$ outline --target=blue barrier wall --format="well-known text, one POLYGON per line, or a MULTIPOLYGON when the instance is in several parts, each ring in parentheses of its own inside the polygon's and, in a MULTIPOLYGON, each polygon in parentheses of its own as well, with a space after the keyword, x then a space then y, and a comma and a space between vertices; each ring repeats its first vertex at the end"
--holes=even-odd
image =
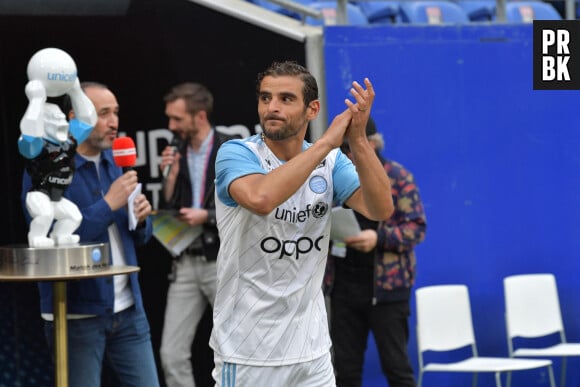
MULTIPOLYGON (((557 278, 568 341, 580 341, 580 283, 578 279, 580 240, 580 207, 577 202, 580 185, 580 133, 577 115, 580 98, 579 91, 534 91, 532 84, 532 25, 470 25, 459 27, 406 26, 364 27, 328 27, 325 33, 326 77, 330 117, 342 110, 352 78, 360 81, 368 75, 378 92, 372 114, 386 140, 385 156, 397 160, 414 172, 427 211, 428 227, 426 241, 417 248, 418 272, 416 287, 436 284, 461 283, 469 286, 478 349, 481 356, 508 356, 503 310, 503 276, 519 273, 552 272, 557 278)), ((365 386, 385 386, 371 337, 365 370, 365 386)), ((427 373, 423 386, 465 386, 472 381, 469 375, 442 375, 427 373)), ((527 371, 513 375, 513 386, 547 386, 545 372, 527 371)), ((568 387, 580 386, 580 360, 568 360, 568 387)), ((417 368, 415 319, 413 315, 410 320, 412 335, 410 345, 412 360, 417 368)), ((490 375, 480 375, 479 386, 493 386, 493 380, 490 375)), ((554 371, 559 381, 560 363, 556 358, 554 371)))

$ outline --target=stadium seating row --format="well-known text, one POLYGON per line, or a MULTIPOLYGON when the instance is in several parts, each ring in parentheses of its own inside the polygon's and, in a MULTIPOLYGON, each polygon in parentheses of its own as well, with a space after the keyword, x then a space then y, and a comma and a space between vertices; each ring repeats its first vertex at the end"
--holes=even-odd
MULTIPOLYGON (((496 0, 378 0, 368 1, 360 0, 347 2, 347 25, 391 24, 407 23, 418 24, 438 24, 482 22, 496 22, 496 0)), ((321 12, 323 19, 317 19, 310 16, 305 16, 297 11, 292 10, 265 0, 247 0, 247 1, 284 15, 301 20, 310 25, 337 25, 337 2, 325 0, 292 0, 293 2, 321 12)), ((508 0, 506 6, 506 21, 517 23, 530 23, 534 20, 559 20, 563 18, 553 5, 539 0, 508 0)))

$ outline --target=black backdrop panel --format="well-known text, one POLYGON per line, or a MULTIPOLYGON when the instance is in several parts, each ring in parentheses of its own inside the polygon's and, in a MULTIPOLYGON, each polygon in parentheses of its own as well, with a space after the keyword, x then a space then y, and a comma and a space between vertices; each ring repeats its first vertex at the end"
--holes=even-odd
MULTIPOLYGON (((1 245, 25 243, 27 231, 20 206, 20 184, 24 163, 17 150, 19 123, 28 103, 24 91, 27 80, 26 67, 29 59, 37 50, 47 47, 58 47, 68 52, 76 62, 81 81, 93 80, 105 83, 115 92, 121 106, 120 129, 132 137, 136 132, 166 127, 162 97, 173 84, 185 81, 197 81, 205 84, 213 91, 216 103, 212 121, 219 125, 242 124, 252 129, 257 122, 255 88, 256 75, 275 60, 292 59, 304 64, 304 47, 302 43, 285 38, 184 0, 132 1, 125 16, 64 16, 0 15, 0 141, 1 159, 0 178, 5 187, 0 192, 2 220, 1 245)), ((52 370, 41 329, 35 283, 1 283, 0 288, 0 310, 4 317, 0 322, 0 358, 32 359, 28 361, 0 362, 0 375, 10 375, 0 381, 0 386, 52 385, 52 370), (36 374, 45 375, 41 380, 36 374)), ((169 254, 153 239, 145 248, 139 249, 140 277, 146 307, 151 326, 153 345, 157 357, 158 353, 168 283, 166 277, 170 264, 169 254)), ((196 342, 194 358, 200 372, 196 377, 199 386, 213 385, 208 371, 212 366, 212 353, 206 343, 211 326, 211 314, 209 310, 204 316, 196 342)), ((153 181, 147 165, 137 168, 142 183, 153 181)), ((104 385, 115 385, 106 375, 104 385)))

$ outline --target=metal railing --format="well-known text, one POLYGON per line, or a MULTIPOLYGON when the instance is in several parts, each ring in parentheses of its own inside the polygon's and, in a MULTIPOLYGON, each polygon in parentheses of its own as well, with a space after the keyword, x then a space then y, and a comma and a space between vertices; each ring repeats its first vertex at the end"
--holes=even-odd
MULTIPOLYGON (((304 43, 306 66, 318 81, 319 97, 322 101, 326 101, 325 67, 323 45, 323 29, 318 26, 310 26, 297 20, 292 19, 282 15, 273 14, 269 11, 243 0, 187 0, 191 2, 222 13, 243 21, 286 37, 304 43)), ((318 117, 310 123, 310 137, 311 141, 318 139, 327 128, 327 117, 328 111, 326 103, 322 103, 318 117)), ((298 9, 299 4, 291 4, 298 9)))

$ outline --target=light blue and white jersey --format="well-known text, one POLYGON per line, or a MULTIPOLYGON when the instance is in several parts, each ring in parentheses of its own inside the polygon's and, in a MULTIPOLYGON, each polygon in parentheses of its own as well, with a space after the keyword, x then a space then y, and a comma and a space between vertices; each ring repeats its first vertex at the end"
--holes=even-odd
MULTIPOLYGON (((217 292, 213 310, 214 326, 210 342, 211 347, 226 362, 260 366, 278 366, 313 360, 327 353, 331 344, 322 287, 329 242, 331 208, 334 202, 345 202, 361 184, 352 162, 337 149, 331 151, 294 195, 266 216, 257 215, 237 204, 228 193, 229 186, 235 179, 251 174, 266 174, 283 164, 269 149, 258 134, 245 139, 228 141, 220 147, 216 162, 216 212, 221 245, 217 261, 217 292)), ((312 145, 304 141, 303 150, 312 145)))

